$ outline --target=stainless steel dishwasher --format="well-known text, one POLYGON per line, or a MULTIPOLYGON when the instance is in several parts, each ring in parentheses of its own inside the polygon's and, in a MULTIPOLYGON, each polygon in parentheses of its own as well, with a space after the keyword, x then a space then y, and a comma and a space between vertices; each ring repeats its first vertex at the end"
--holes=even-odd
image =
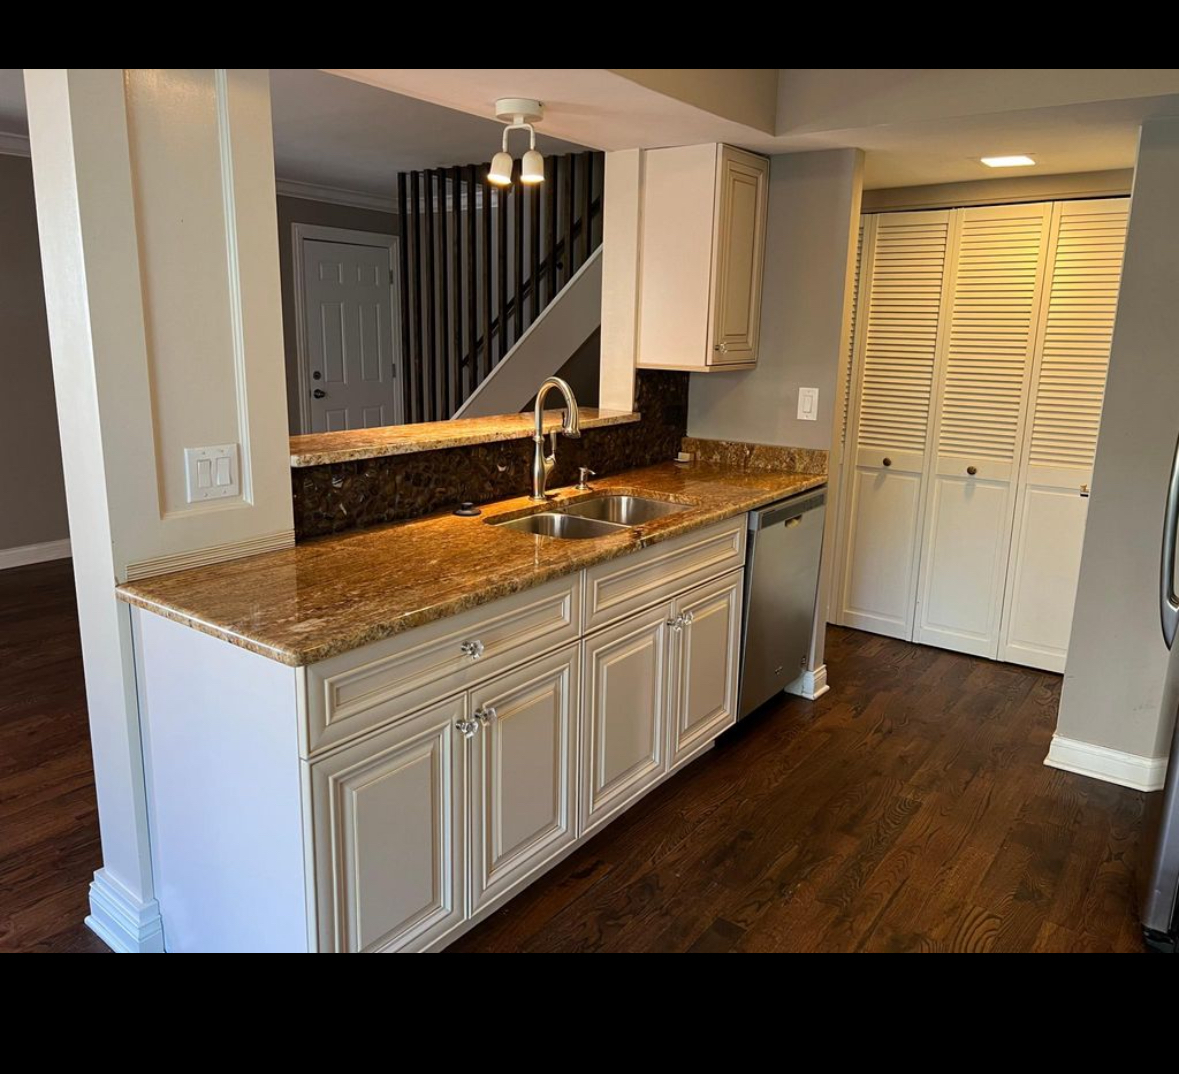
POLYGON ((809 491, 756 510, 749 514, 742 634, 742 667, 738 719, 743 718, 795 681, 804 670, 809 654, 814 619, 825 514, 826 487, 809 491))

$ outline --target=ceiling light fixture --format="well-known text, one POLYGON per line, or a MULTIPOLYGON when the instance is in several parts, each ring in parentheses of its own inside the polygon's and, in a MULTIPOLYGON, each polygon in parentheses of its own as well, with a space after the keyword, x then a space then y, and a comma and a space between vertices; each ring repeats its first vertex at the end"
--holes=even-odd
POLYGON ((987 167, 996 168, 1021 167, 1034 166, 1037 162, 1029 155, 1006 155, 980 158, 980 162, 987 167))
POLYGON ((544 182, 544 158, 536 148, 536 133, 533 125, 543 119, 543 106, 541 102, 531 99, 504 98, 497 100, 495 107, 497 118, 506 123, 503 134, 501 151, 495 154, 490 165, 487 177, 489 183, 504 188, 512 183, 513 159, 508 150, 509 134, 515 130, 528 130, 530 137, 529 149, 521 160, 520 181, 525 184, 534 185, 544 182))

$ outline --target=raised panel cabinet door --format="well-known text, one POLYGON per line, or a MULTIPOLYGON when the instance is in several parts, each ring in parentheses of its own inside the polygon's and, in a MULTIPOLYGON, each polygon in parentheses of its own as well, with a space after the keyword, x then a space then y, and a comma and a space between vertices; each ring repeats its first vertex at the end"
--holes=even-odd
POLYGON ((736 722, 742 596, 744 571, 737 571, 688 592, 675 601, 672 617, 673 688, 669 726, 669 768, 673 769, 685 763, 711 743, 718 735, 736 722))
POLYGON ((769 173, 769 161, 765 158, 723 145, 718 156, 711 320, 711 350, 707 359, 709 365, 745 364, 757 361, 761 311, 769 173))
POLYGON ((961 209, 951 276, 951 299, 938 382, 935 424, 935 464, 927 496, 914 641, 991 658, 997 657, 1017 482, 1040 314, 1052 214, 1050 203, 961 209))
POLYGON ((999 658, 1003 660, 1063 673, 1066 661, 1096 447, 1117 305, 1130 199, 1118 198, 1067 202, 1057 205, 1036 363, 1034 370, 1010 561, 999 658))
POLYGON ((472 913, 506 896, 576 839, 576 776, 579 646, 575 644, 471 691, 471 713, 481 728, 472 740, 469 771, 470 845, 472 913))
POLYGON ((904 639, 912 638, 922 515, 927 480, 935 375, 946 300, 946 274, 951 242, 951 214, 946 211, 885 214, 867 218, 863 232, 853 359, 853 377, 849 390, 844 481, 847 492, 841 514, 835 620, 841 624, 904 639))
POLYGON ((465 749, 460 726, 467 719, 466 695, 440 703, 310 765, 320 950, 342 952, 419 950, 435 943, 464 920, 463 873, 464 854, 462 813, 465 749))
POLYGON ((582 727, 579 835, 594 830, 638 798, 666 772, 666 728, 670 618, 672 610, 670 602, 619 622, 583 641, 582 727))

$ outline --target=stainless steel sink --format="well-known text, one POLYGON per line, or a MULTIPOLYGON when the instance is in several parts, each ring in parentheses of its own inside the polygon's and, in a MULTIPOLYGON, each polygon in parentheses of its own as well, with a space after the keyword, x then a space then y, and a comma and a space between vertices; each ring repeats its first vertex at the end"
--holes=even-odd
POLYGON ((687 505, 624 494, 603 494, 595 497, 570 504, 565 509, 568 515, 627 527, 639 525, 659 518, 689 510, 687 505))
POLYGON ((542 512, 502 522, 492 522, 495 526, 531 534, 566 539, 587 539, 601 537, 622 532, 627 527, 606 521, 564 513, 552 512, 542 512))

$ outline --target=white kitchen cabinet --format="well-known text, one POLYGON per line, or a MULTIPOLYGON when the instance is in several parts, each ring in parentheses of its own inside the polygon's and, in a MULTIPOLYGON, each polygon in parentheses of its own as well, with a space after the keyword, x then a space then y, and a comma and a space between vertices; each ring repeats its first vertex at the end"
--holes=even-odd
POLYGON ((674 601, 671 612, 673 657, 672 662, 671 718, 669 722, 668 768, 673 770, 684 764, 736 722, 742 599, 744 573, 738 570, 695 589, 674 601))
POLYGON ((746 518, 739 516, 304 668, 291 668, 138 608, 133 609, 157 887, 167 950, 392 952, 438 950, 480 920, 687 761, 703 752, 734 719, 746 518))
POLYGON ((501 901, 542 865, 573 843, 576 837, 576 816, 578 645, 574 645, 487 683, 470 693, 471 714, 480 727, 471 740, 469 776, 471 913, 479 912, 494 901, 501 901))
POLYGON ((592 832, 651 788, 666 772, 666 732, 669 647, 672 607, 668 602, 599 631, 584 642, 585 679, 582 706, 582 727, 581 834, 592 832))
POLYGON ((466 695, 460 695, 401 721, 310 766, 314 843, 314 868, 319 909, 319 950, 340 952, 391 951, 428 946, 465 920, 463 823, 465 753, 461 727, 469 718, 466 695))
POLYGON ((638 308, 637 363, 640 368, 684 369, 701 372, 753 368, 758 358, 770 162, 765 158, 727 145, 708 144, 655 149, 644 153, 638 308))

